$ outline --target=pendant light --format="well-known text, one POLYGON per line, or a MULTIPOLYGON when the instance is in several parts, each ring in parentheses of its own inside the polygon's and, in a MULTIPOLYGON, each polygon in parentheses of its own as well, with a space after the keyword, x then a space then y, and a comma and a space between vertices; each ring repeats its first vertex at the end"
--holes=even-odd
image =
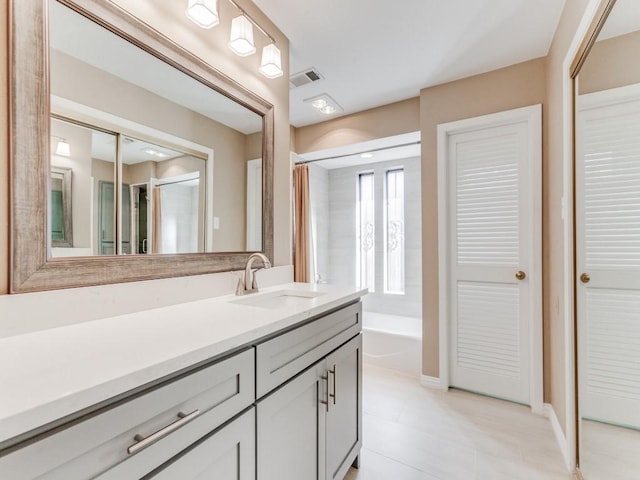
MULTIPOLYGON (((232 19, 230 38, 228 46, 235 54, 242 57, 251 55, 257 51, 254 43, 253 30, 254 26, 272 42, 263 48, 261 64, 258 70, 261 74, 270 79, 280 78, 284 73, 282 67, 281 52, 275 44, 275 39, 268 33, 234 0, 227 0, 242 13, 237 17, 232 19)), ((187 17, 200 27, 209 29, 219 24, 218 0, 188 0, 188 6, 186 12, 187 17)))
POLYGON ((219 24, 218 5, 218 0, 189 0, 188 6, 186 12, 187 17, 200 27, 209 29, 219 24))
POLYGON ((256 52, 256 48, 254 44, 253 35, 253 25, 248 18, 243 15, 240 15, 232 20, 229 47, 233 52, 242 57, 250 55, 256 52))
POLYGON ((277 46, 272 43, 263 48, 261 65, 259 68, 259 72, 269 79, 277 78, 283 75, 281 60, 281 53, 277 46))

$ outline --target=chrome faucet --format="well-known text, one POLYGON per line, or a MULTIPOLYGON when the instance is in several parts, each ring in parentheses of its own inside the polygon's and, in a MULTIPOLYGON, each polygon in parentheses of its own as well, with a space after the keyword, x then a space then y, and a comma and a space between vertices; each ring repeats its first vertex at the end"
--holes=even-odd
POLYGON ((259 253, 253 253, 248 258, 245 268, 244 279, 240 278, 236 290, 236 295, 242 295, 259 292, 255 273, 262 268, 271 268, 271 263, 266 255, 259 253), (253 270, 252 268, 252 264, 257 259, 261 260, 264 266, 253 270))

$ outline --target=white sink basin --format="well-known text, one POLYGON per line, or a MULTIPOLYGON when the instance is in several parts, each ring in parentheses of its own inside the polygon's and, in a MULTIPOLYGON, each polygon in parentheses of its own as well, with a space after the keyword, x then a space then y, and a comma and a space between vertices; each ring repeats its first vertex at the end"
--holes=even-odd
POLYGON ((299 290, 282 290, 280 291, 270 292, 262 294, 250 294, 231 301, 231 303, 263 308, 277 309, 285 307, 303 307, 311 306, 314 299, 326 294, 326 292, 309 291, 299 290))

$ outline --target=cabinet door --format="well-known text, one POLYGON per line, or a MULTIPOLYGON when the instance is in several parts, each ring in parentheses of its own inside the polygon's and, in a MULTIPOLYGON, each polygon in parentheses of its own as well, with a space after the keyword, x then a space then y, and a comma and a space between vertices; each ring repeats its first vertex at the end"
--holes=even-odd
POLYGON ((207 479, 224 480, 255 480, 255 411, 253 408, 232 422, 211 435, 201 440, 175 459, 170 461, 164 469, 143 478, 158 480, 203 480, 207 479))
POLYGON ((328 356, 324 362, 328 373, 329 407, 326 422, 326 479, 331 480, 342 480, 351 465, 359 454, 362 443, 361 403, 362 399, 361 367, 362 357, 362 335, 360 334, 328 356))
POLYGON ((327 383, 322 377, 323 368, 319 362, 259 402, 257 406, 257 470, 258 480, 324 480, 325 476, 324 461, 326 405, 321 403, 327 399, 327 383))

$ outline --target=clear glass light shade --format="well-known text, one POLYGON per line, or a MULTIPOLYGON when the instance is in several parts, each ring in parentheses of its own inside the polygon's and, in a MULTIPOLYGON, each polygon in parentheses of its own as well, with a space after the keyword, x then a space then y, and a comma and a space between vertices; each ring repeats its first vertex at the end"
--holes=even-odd
POLYGON ((262 54, 262 59, 259 71, 261 73, 266 77, 272 79, 277 78, 283 75, 281 59, 281 53, 275 44, 271 44, 264 47, 262 54))
POLYGON ((59 141, 56 148, 56 155, 69 157, 71 153, 70 150, 70 144, 65 141, 59 141))
POLYGON ((320 107, 320 112, 324 114, 330 114, 335 113, 337 109, 333 106, 331 105, 327 105, 321 108, 320 107))
POLYGON ((321 98, 315 100, 311 103, 314 108, 321 109, 327 106, 327 102, 325 99, 321 98))
POLYGON ((232 20, 229 48, 239 56, 247 56, 256 52, 256 48, 254 44, 253 35, 253 25, 244 15, 240 15, 232 20))
POLYGON ((218 25, 219 21, 218 8, 218 0, 189 0, 186 12, 187 17, 200 27, 208 29, 218 25))

